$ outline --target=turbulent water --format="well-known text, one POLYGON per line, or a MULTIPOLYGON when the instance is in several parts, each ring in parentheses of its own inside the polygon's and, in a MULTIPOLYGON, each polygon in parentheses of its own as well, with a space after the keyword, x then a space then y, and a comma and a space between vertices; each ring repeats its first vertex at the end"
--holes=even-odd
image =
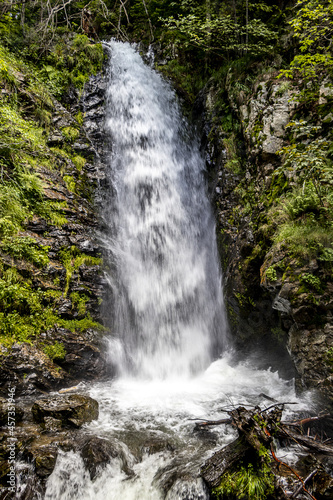
POLYGON ((130 373, 151 378, 163 378, 172 375, 187 375, 199 372, 207 367, 217 346, 221 349, 226 331, 222 301, 221 282, 216 250, 214 221, 206 194, 203 173, 204 166, 197 144, 180 113, 174 93, 158 74, 145 65, 140 56, 129 45, 113 43, 111 47, 110 82, 108 90, 108 110, 107 128, 112 142, 111 172, 115 195, 109 217, 115 229, 110 247, 116 263, 116 274, 114 289, 115 309, 113 330, 118 336, 118 359, 121 351, 119 367, 121 374, 130 373))
POLYGON ((86 470, 81 457, 73 452, 61 454, 47 487, 46 498, 51 500, 84 499, 125 500, 192 500, 207 499, 208 494, 198 475, 199 467, 211 452, 234 439, 233 431, 223 426, 203 436, 193 433, 193 419, 206 418, 214 419, 221 418, 224 410, 240 404, 270 404, 261 393, 283 401, 296 401, 292 381, 282 381, 275 372, 254 369, 249 362, 233 366, 227 353, 227 332, 213 218, 205 189, 204 164, 194 133, 181 115, 174 92, 161 76, 144 63, 136 50, 128 44, 113 42, 107 45, 110 56, 106 127, 112 150, 110 154, 110 179, 113 187, 112 196, 104 214, 110 225, 110 234, 106 239, 110 254, 110 279, 113 307, 110 323, 113 335, 110 341, 110 362, 117 367, 118 375, 115 380, 83 389, 100 402, 100 419, 86 427, 86 432, 108 438, 118 450, 118 456, 93 481, 86 470))

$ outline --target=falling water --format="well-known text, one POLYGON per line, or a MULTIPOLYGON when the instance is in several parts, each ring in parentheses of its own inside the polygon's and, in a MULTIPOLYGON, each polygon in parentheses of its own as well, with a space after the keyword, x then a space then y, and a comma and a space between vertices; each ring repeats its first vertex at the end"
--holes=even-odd
POLYGON ((281 380, 276 372, 255 369, 249 362, 232 366, 228 354, 219 357, 225 348, 227 332, 213 218, 206 193, 203 173, 204 163, 195 136, 180 113, 175 94, 161 76, 143 62, 139 54, 128 44, 112 42, 107 47, 111 54, 106 127, 112 149, 110 161, 110 179, 113 187, 109 205, 103 214, 110 224, 110 234, 106 239, 110 254, 113 313, 110 322, 113 334, 110 341, 111 363, 118 366, 118 376, 115 380, 88 388, 90 395, 98 400, 100 405, 100 418, 85 428, 87 432, 106 438, 122 449, 127 458, 127 470, 119 458, 114 459, 94 480, 90 479, 80 454, 60 453, 55 470, 48 480, 46 500, 98 499, 109 500, 204 500, 209 496, 198 475, 200 465, 211 452, 234 439, 234 431, 222 426, 205 438, 193 434, 193 418, 221 419, 221 409, 238 404, 267 404, 264 394, 291 402, 295 396, 292 382, 281 380))
POLYGON ((114 331, 118 336, 124 354, 120 368, 121 373, 131 373, 152 378, 198 373, 208 366, 217 346, 222 347, 226 332, 220 274, 216 246, 214 222, 205 189, 203 174, 204 164, 197 143, 180 112, 174 92, 160 75, 144 64, 139 54, 127 44, 112 43, 111 48, 110 81, 108 92, 108 106, 107 131, 110 135, 112 145, 111 168, 113 185, 116 193, 109 218, 113 220, 114 238, 110 246, 116 262, 114 331))

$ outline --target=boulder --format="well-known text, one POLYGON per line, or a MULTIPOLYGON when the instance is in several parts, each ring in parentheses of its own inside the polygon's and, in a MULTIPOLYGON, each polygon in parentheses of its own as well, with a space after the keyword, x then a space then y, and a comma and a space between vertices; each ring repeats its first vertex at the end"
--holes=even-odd
POLYGON ((133 475, 133 471, 129 469, 124 451, 120 446, 105 439, 97 437, 91 437, 84 445, 81 452, 86 468, 88 469, 92 480, 98 475, 99 471, 114 459, 118 459, 121 463, 122 468, 127 475, 133 475))
POLYGON ((47 398, 36 401, 32 407, 32 412, 35 422, 45 425, 49 424, 50 420, 44 421, 48 417, 60 421, 62 427, 80 427, 85 423, 90 422, 98 418, 99 411, 97 401, 88 396, 73 394, 75 395, 51 396, 47 398))

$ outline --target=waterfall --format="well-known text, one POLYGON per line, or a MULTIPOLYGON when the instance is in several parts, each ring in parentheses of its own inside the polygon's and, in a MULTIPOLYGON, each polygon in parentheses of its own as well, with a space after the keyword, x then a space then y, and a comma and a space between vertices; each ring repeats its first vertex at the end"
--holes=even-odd
POLYGON ((220 271, 218 260, 214 220, 205 187, 204 172, 205 165, 195 135, 181 115, 175 93, 159 74, 143 62, 139 54, 128 44, 113 42, 109 45, 110 56, 106 130, 112 146, 110 172, 114 198, 105 212, 113 227, 109 246, 116 264, 114 284, 115 315, 112 327, 118 341, 118 350, 113 342, 112 347, 117 353, 117 361, 121 372, 151 378, 198 373, 207 367, 214 356, 219 355, 225 341, 226 332, 220 271), (123 354, 119 358, 119 344, 123 354))
POLYGON ((204 164, 195 135, 180 113, 175 94, 169 85, 151 68, 144 64, 139 54, 128 44, 112 42, 106 46, 110 56, 106 127, 110 152, 110 198, 104 209, 104 217, 111 229, 104 242, 109 251, 111 298, 110 326, 112 333, 110 349, 113 364, 118 366, 118 376, 113 380, 100 382, 84 389, 99 402, 100 414, 98 420, 88 424, 82 432, 104 438, 122 453, 98 470, 97 476, 92 479, 79 452, 60 452, 53 472, 47 482, 45 500, 208 500, 209 494, 199 474, 206 457, 233 440, 236 434, 231 426, 220 426, 203 436, 193 432, 193 419, 221 419, 221 410, 239 405, 271 405, 271 397, 281 401, 295 401, 293 381, 285 381, 270 370, 257 370, 250 361, 233 365, 226 350, 227 332, 213 218, 205 187, 204 164))

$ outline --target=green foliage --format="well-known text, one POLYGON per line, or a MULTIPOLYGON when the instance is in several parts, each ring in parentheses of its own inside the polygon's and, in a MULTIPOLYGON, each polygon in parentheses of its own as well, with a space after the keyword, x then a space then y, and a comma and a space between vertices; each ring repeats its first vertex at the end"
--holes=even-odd
POLYGON ((294 36, 299 45, 299 52, 295 56, 290 65, 289 69, 281 71, 280 76, 285 76, 289 78, 297 78, 301 77, 303 80, 303 88, 299 98, 306 101, 317 99, 319 84, 327 74, 332 75, 333 67, 333 62, 331 42, 333 31, 333 5, 331 1, 325 2, 318 0, 309 0, 311 1, 298 0, 295 11, 295 16, 291 19, 290 24, 294 31, 294 36))
POLYGON ((81 319, 69 320, 62 320, 61 323, 65 328, 67 328, 72 331, 76 331, 83 332, 89 329, 92 329, 101 332, 105 332, 106 328, 102 325, 91 318, 90 314, 88 314, 85 318, 81 319))
POLYGON ((272 266, 270 267, 268 267, 265 272, 265 276, 269 281, 273 282, 277 281, 277 276, 276 269, 272 266))
POLYGON ((79 315, 80 316, 84 316, 86 313, 86 304, 90 298, 86 295, 78 292, 73 292, 70 294, 70 298, 77 311, 79 315))
POLYGON ((65 44, 63 41, 59 41, 52 54, 49 56, 47 65, 45 65, 40 75, 45 83, 57 82, 57 88, 53 90, 54 95, 59 97, 70 83, 73 83, 77 88, 82 89, 84 84, 92 74, 95 74, 102 69, 104 58, 103 46, 99 43, 92 43, 86 35, 76 34, 73 39, 70 45, 65 44))
POLYGON ((308 273, 304 274, 300 277, 300 281, 301 283, 305 283, 307 285, 318 292, 322 291, 321 290, 321 283, 320 279, 312 274, 308 273))
POLYGON ((65 181, 67 189, 72 192, 76 192, 76 183, 73 177, 68 175, 65 175, 63 178, 64 182, 65 181))
POLYGON ((61 360, 65 358, 66 352, 64 345, 58 342, 53 343, 55 344, 49 345, 44 345, 42 348, 43 351, 50 359, 55 360, 61 360))
POLYGON ((333 347, 332 347, 327 350, 326 357, 328 364, 333 365, 333 347))
POLYGON ((72 155, 72 160, 78 172, 81 172, 83 168, 86 163, 87 160, 81 156, 79 155, 74 155, 73 157, 72 155))
POLYGON ((0 244, 1 251, 12 256, 16 259, 24 259, 34 264, 38 267, 43 267, 47 265, 49 261, 48 253, 49 247, 39 245, 37 241, 32 238, 28 237, 20 237, 10 238, 6 237, 8 238, 4 238, 0 244))
POLYGON ((205 13, 199 14, 178 15, 177 18, 171 16, 163 21, 167 29, 176 31, 178 34, 184 37, 183 43, 185 47, 193 45, 206 52, 212 52, 241 55, 245 53, 258 56, 271 52, 277 37, 277 33, 268 27, 264 22, 257 18, 250 20, 247 25, 239 24, 231 14, 226 14, 221 12, 218 16, 212 14, 208 16, 205 13), (248 36, 249 41, 245 42, 240 41, 248 36))
POLYGON ((66 284, 64 292, 64 296, 66 296, 68 292, 72 275, 76 271, 78 270, 80 266, 84 264, 90 266, 96 265, 100 265, 103 259, 99 258, 90 256, 82 253, 77 247, 73 246, 71 247, 62 249, 59 253, 60 259, 66 270, 66 284))
POLYGON ((236 174, 241 174, 241 166, 239 157, 237 153, 236 135, 233 131, 228 137, 223 140, 223 144, 226 150, 227 154, 227 160, 225 164, 225 168, 232 172, 236 174))
POLYGON ((75 141, 79 136, 79 130, 73 127, 67 126, 69 127, 64 127, 61 131, 66 141, 70 143, 74 143, 75 141))
MULTIPOLYGON (((58 304, 61 297, 63 295, 61 291, 53 290, 43 291, 39 289, 34 289, 31 283, 20 275, 16 269, 12 267, 0 272, 0 343, 9 346, 14 342, 31 342, 39 337, 41 333, 54 328, 57 325, 75 332, 82 332, 88 329, 93 329, 99 331, 105 331, 104 327, 100 324, 92 319, 90 315, 85 315, 85 305, 88 299, 84 294, 73 294, 72 301, 74 306, 82 317, 80 319, 68 320, 61 318, 57 313, 58 304)), ((51 350, 45 353, 52 358, 59 358, 62 351, 60 347, 48 346, 51 350)))
POLYGON ((326 186, 333 186, 333 172, 332 163, 329 159, 329 152, 330 144, 325 138, 315 138, 314 136, 320 131, 320 127, 311 125, 302 120, 298 122, 291 122, 286 126, 286 130, 290 130, 293 133, 294 139, 291 144, 281 149, 279 154, 283 156, 283 164, 275 171, 274 175, 277 176, 283 172, 286 177, 290 177, 299 184, 309 181, 311 181, 315 188, 318 196, 322 198, 326 186))
POLYGON ((269 468, 265 463, 260 469, 254 468, 252 464, 249 464, 246 468, 242 467, 237 471, 233 473, 228 472, 223 475, 220 485, 213 490, 213 495, 217 500, 226 498, 234 500, 264 500, 274 493, 274 477, 269 468))
POLYGON ((331 254, 333 237, 333 229, 321 227, 316 224, 308 223, 300 223, 290 222, 282 225, 277 232, 274 238, 274 243, 283 243, 285 247, 291 255, 298 256, 307 259, 316 258, 324 260, 323 257, 331 254))

